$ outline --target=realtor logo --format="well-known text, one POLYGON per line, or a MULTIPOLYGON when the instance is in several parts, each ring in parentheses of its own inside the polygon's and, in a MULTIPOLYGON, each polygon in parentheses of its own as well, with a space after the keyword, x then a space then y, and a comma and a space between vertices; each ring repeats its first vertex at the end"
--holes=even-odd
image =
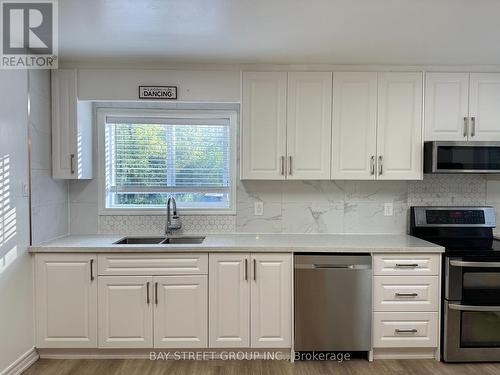
POLYGON ((57 0, 33 0, 29 1, 17 0, 1 0, 1 19, 2 23, 1 32, 1 68, 8 69, 57 69, 57 62, 58 43, 57 36, 57 0))

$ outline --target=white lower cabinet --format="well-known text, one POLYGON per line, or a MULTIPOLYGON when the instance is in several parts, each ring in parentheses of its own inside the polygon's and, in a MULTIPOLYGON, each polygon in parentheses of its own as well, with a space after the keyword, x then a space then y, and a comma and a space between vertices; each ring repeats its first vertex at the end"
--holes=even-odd
POLYGON ((175 254, 39 254, 35 256, 36 338, 37 348, 101 348, 105 349, 176 348, 290 348, 292 327, 292 253, 228 253, 192 254, 175 254))
POLYGON ((152 277, 142 276, 99 276, 99 348, 151 348, 153 344, 153 320, 151 294, 152 277))
POLYGON ((96 260, 95 254, 35 254, 35 285, 36 291, 35 298, 36 346, 40 348, 95 348, 97 344, 97 281, 95 264, 96 260))
POLYGON ((210 347, 216 348, 233 347, 250 347, 250 292, 249 271, 250 254, 242 253, 229 254, 227 253, 215 253, 210 255, 209 259, 210 291, 209 313, 210 329, 210 347))
POLYGON ((153 278, 155 291, 154 296, 155 301, 154 316, 154 348, 207 348, 208 328, 207 316, 208 312, 207 287, 207 275, 196 275, 194 276, 162 276, 153 278))
POLYGON ((249 254, 220 253, 210 255, 209 267, 210 281, 210 302, 209 306, 210 328, 210 346, 218 347, 287 348, 291 346, 291 326, 292 298, 291 294, 292 272, 292 254, 259 253, 249 254))
MULTIPOLYGON (((428 350, 428 353, 436 353, 439 343, 439 330, 440 278, 439 274, 440 266, 440 254, 378 254, 373 256, 373 347, 377 355, 377 349, 392 350, 396 352, 403 350, 428 350)), ((412 354, 408 351, 395 355, 399 357, 412 354)))
POLYGON ((291 286, 292 280, 292 260, 290 254, 252 254, 253 272, 251 291, 251 346, 254 348, 288 348, 291 344, 291 332, 292 290, 291 286))

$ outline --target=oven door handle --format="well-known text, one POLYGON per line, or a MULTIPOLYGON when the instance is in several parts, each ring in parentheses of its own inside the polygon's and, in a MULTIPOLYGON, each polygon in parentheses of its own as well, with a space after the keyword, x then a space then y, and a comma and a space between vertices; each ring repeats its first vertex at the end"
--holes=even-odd
POLYGON ((461 267, 468 267, 487 268, 500 268, 500 262, 480 262, 468 261, 450 260, 449 264, 452 266, 461 267))
POLYGON ((484 312, 500 312, 500 306, 482 306, 472 305, 452 304, 448 304, 448 307, 453 310, 465 311, 484 312))

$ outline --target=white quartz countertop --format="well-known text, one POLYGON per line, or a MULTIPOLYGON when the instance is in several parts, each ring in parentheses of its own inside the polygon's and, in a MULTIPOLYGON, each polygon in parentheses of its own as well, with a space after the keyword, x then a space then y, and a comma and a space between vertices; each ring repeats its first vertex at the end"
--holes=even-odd
POLYGON ((225 252, 229 251, 238 252, 314 252, 381 253, 392 252, 407 253, 440 253, 444 251, 444 247, 407 235, 379 234, 259 234, 236 233, 232 234, 208 234, 202 244, 137 245, 124 245, 112 244, 125 236, 121 235, 87 235, 79 236, 73 235, 64 237, 39 245, 30 247, 30 253, 74 253, 78 252, 101 253, 165 252, 225 252))

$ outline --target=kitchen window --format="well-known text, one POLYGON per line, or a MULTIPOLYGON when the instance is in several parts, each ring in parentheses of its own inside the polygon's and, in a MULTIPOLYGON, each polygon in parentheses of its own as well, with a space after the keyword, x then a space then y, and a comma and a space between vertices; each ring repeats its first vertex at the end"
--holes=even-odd
POLYGON ((214 213, 235 213, 235 139, 236 113, 229 111, 198 111, 138 110, 98 109, 100 168, 100 213, 105 214, 164 214, 168 196, 174 196, 181 213, 209 214, 214 213))

